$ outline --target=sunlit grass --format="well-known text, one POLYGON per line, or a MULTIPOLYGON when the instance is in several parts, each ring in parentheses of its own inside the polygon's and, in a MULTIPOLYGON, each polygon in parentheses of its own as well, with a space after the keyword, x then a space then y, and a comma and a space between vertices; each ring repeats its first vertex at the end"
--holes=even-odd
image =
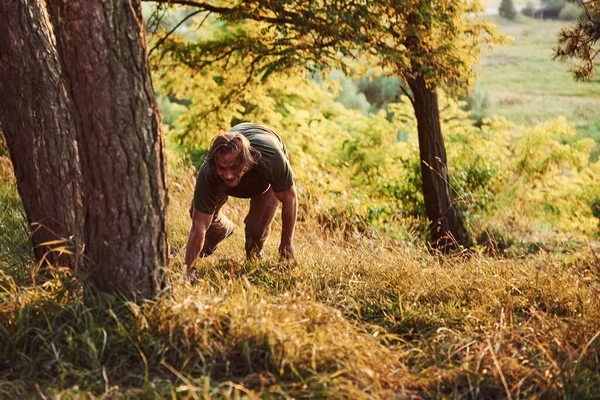
MULTIPOLYGON (((0 271, 0 397, 23 398, 40 396, 63 398, 237 398, 404 398, 474 397, 479 398, 594 398, 600 388, 598 354, 600 347, 600 281, 598 247, 584 245, 571 252, 523 252, 512 257, 488 255, 486 247, 453 256, 439 256, 418 243, 400 245, 388 238, 345 237, 339 232, 323 230, 313 217, 298 222, 296 263, 277 263, 278 221, 266 249, 266 261, 245 262, 242 228, 199 265, 198 281, 192 285, 180 280, 189 221, 188 208, 193 186, 193 172, 184 170, 171 181, 170 228, 172 251, 172 297, 133 302, 88 290, 65 269, 53 270, 42 284, 27 286, 15 280, 11 271, 0 271)), ((229 202, 225 211, 241 227, 248 203, 238 200, 229 202)))

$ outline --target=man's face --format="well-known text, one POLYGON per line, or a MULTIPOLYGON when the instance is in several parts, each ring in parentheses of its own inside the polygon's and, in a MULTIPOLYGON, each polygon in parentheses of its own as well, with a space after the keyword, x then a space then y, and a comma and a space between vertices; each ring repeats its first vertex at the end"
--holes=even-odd
POLYGON ((217 154, 215 158, 216 171, 218 176, 224 181, 227 186, 234 187, 238 185, 246 171, 242 168, 240 160, 238 158, 238 154, 232 153, 227 153, 225 154, 217 154))

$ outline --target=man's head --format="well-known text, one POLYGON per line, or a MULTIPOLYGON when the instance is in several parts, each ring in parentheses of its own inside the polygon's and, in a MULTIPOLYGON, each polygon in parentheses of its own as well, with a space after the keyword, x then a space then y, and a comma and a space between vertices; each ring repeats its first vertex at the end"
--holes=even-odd
POLYGON ((221 178, 227 186, 234 187, 238 185, 243 175, 255 165, 260 158, 260 153, 251 148, 249 141, 244 136, 237 132, 223 132, 214 138, 210 149, 207 155, 206 161, 209 165, 209 169, 221 178))

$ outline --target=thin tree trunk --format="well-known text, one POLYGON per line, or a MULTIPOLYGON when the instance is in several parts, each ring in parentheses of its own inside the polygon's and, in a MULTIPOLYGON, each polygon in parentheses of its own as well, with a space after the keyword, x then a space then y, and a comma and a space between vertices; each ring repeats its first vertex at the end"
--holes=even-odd
POLYGON ((96 280, 101 289, 112 292, 119 291, 129 295, 136 293, 148 297, 160 290, 164 282, 164 269, 167 263, 166 208, 167 202, 166 176, 162 132, 147 60, 145 36, 139 0, 107 0, 85 1, 47 0, 55 31, 59 51, 80 134, 79 140, 84 179, 84 193, 86 201, 86 219, 85 224, 86 254, 95 267, 96 280))
POLYGON ((444 142, 441 130, 438 100, 435 88, 429 88, 423 78, 419 76, 407 81, 413 93, 413 103, 417 121, 424 199, 426 211, 430 224, 431 244, 436 248, 443 250, 448 250, 459 245, 469 248, 472 244, 470 236, 464 225, 457 205, 453 201, 444 142))
POLYGON ((0 121, 10 153, 18 188, 31 229, 35 255, 38 261, 45 257, 49 262, 76 267, 82 236, 82 220, 81 175, 75 138, 75 125, 70 113, 55 46, 41 0, 2 0, 0 4, 0 121), (72 256, 54 250, 65 245, 73 252, 72 256), (64 243, 56 242, 65 239, 64 243), (49 242, 53 244, 41 245, 49 242))

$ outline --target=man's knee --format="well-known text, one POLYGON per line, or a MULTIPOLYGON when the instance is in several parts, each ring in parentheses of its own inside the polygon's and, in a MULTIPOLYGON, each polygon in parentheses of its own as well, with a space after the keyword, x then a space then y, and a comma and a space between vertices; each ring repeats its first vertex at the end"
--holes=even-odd
POLYGON ((204 257, 210 255, 214 252, 218 244, 225 239, 233 234, 236 226, 226 217, 218 214, 213 220, 209 228, 206 233, 204 246, 199 256, 204 257))

